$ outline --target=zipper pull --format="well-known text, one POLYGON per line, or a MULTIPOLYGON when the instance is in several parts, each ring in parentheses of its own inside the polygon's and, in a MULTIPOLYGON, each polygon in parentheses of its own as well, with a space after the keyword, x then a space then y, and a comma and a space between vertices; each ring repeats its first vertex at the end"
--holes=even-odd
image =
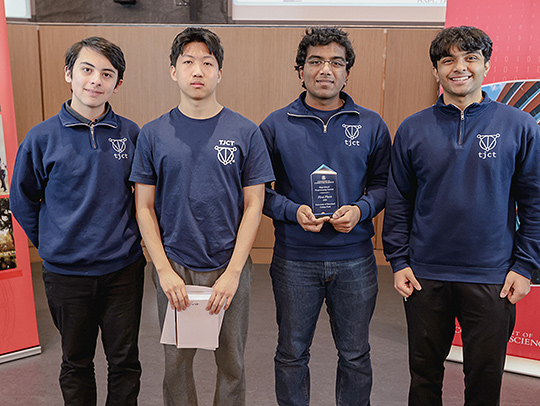
POLYGON ((95 124, 91 124, 90 126, 91 136, 91 140, 93 149, 97 149, 97 146, 95 138, 94 129, 95 124))

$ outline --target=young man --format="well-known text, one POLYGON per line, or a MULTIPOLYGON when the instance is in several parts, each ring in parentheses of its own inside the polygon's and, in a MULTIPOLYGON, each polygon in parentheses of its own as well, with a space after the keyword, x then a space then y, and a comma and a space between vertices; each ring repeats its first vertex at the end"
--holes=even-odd
MULTIPOLYGON (((180 105, 142 128, 130 180, 135 181, 138 222, 156 271, 159 319, 162 327, 168 304, 181 311, 190 304, 185 285, 205 285, 213 288, 207 309, 212 315, 226 310, 216 352, 217 378, 214 405, 245 405, 244 349, 247 335, 252 265, 249 255, 260 221, 264 195, 264 183, 273 180, 273 174, 262 136, 254 123, 219 104, 216 99, 216 88, 222 77, 223 48, 217 35, 206 29, 189 27, 179 34, 173 42, 170 57, 172 78, 178 85, 181 98, 180 105)), ((197 349, 180 349, 165 344, 165 373, 163 389, 165 405, 197 405, 193 370, 193 358, 197 349)))
POLYGON ((444 29, 432 42, 430 52, 434 76, 445 91, 435 105, 406 119, 398 129, 393 148, 383 235, 386 255, 394 270, 394 287, 404 297, 408 328, 410 373, 409 405, 441 405, 444 361, 449 352, 454 334, 456 316, 462 329, 466 405, 498 405, 507 343, 514 327, 516 303, 529 292, 531 272, 540 267, 540 128, 531 116, 515 108, 492 101, 480 88, 490 68, 492 42, 484 32, 474 27, 444 29), (521 224, 516 232, 516 205, 521 224))
POLYGON ((374 234, 372 219, 384 207, 390 149, 390 139, 387 127, 379 115, 354 103, 350 96, 342 91, 355 60, 355 54, 346 32, 337 28, 308 28, 298 47, 295 68, 306 91, 289 105, 270 114, 261 125, 276 175, 274 190, 267 186, 264 213, 274 220, 275 232, 274 255, 270 269, 276 303, 279 332, 275 363, 277 401, 281 405, 308 405, 310 397, 309 367, 310 347, 322 304, 326 301, 338 357, 336 389, 336 405, 369 405, 372 380, 368 335, 377 293, 377 272, 371 239, 374 234), (324 164, 338 175, 330 190, 330 201, 335 200, 335 208, 328 215, 314 216, 311 174, 324 164))
POLYGON ((145 261, 140 244, 140 235, 137 227, 132 187, 128 180, 139 129, 136 124, 114 113, 108 101, 121 85, 125 66, 124 56, 120 48, 103 38, 91 37, 74 44, 67 52, 65 58, 65 80, 71 84, 72 98, 65 103, 58 114, 34 127, 21 144, 16 159, 11 186, 10 205, 12 211, 43 259, 43 277, 49 305, 54 322, 61 333, 63 354, 60 381, 65 405, 96 405, 96 388, 93 359, 99 329, 108 363, 108 386, 107 405, 136 405, 140 384, 141 367, 138 357, 138 341, 145 261))

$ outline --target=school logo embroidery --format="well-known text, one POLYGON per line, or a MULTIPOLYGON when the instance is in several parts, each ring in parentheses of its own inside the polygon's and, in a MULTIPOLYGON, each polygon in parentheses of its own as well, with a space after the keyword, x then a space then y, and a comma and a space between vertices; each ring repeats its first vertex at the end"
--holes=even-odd
POLYGON ((363 127, 360 125, 354 125, 342 124, 342 126, 345 130, 345 134, 347 137, 344 142, 347 146, 351 147, 352 146, 360 146, 360 142, 356 139, 359 135, 359 130, 363 127))
POLYGON ((127 138, 118 139, 114 139, 110 138, 108 140, 111 144, 113 149, 116 153, 113 154, 115 158, 119 160, 128 158, 128 154, 124 153, 126 149, 126 144, 127 138))
POLYGON ((479 158, 483 159, 490 158, 497 158, 496 153, 493 149, 497 144, 497 139, 501 136, 498 132, 497 134, 492 134, 486 135, 478 134, 477 137, 479 140, 479 146, 484 151, 478 153, 479 158))
POLYGON ((219 145, 217 145, 213 148, 217 151, 217 156, 219 161, 224 165, 235 163, 235 154, 234 154, 237 150, 237 146, 234 146, 235 141, 231 140, 219 140, 219 145))

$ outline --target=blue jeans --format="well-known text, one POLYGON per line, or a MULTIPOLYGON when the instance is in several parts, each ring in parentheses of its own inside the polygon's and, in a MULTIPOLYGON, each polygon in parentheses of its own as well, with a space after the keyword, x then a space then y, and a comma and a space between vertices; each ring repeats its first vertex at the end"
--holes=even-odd
POLYGON ((372 382, 372 371, 370 359, 369 332, 369 325, 375 306, 377 291, 377 270, 374 256, 345 261, 327 262, 292 261, 282 259, 274 255, 270 269, 277 311, 277 321, 279 329, 278 343, 275 357, 276 391, 278 405, 309 405, 310 395, 310 380, 308 363, 310 356, 310 349, 322 303, 326 301, 333 337, 338 353, 336 384, 336 405, 369 405, 372 382))

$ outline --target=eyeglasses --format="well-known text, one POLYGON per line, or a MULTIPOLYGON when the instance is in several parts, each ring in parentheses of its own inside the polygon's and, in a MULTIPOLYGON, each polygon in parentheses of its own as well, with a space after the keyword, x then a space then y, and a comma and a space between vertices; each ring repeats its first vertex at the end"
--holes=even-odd
POLYGON ((348 62, 340 59, 329 60, 315 59, 310 59, 306 61, 306 65, 310 68, 315 69, 322 69, 327 62, 331 68, 335 70, 340 70, 345 69, 347 63, 348 62))

